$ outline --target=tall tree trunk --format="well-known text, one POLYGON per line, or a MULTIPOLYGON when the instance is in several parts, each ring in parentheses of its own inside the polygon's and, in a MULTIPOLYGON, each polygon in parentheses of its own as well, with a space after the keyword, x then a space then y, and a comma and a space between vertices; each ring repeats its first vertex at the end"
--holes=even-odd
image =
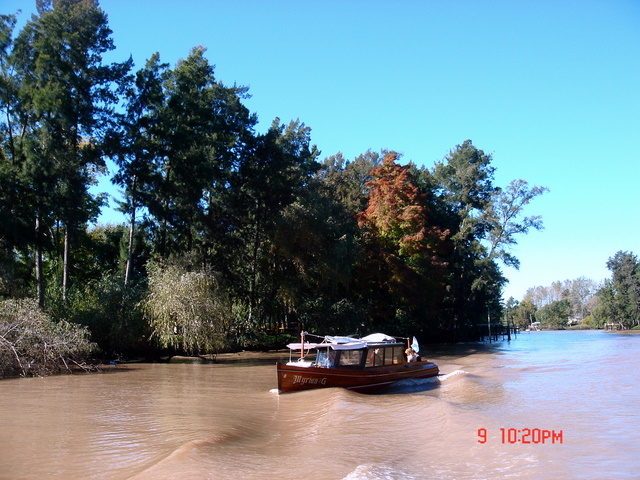
POLYGON ((127 252, 127 259, 125 273, 124 284, 127 285, 131 274, 132 266, 132 260, 133 246, 135 225, 136 213, 136 208, 135 201, 132 196, 132 202, 131 217, 129 229, 129 240, 127 252))
POLYGON ((64 240, 63 263, 62 293, 63 302, 66 301, 66 294, 68 283, 69 256, 69 227, 65 227, 64 240))
POLYGON ((256 211, 255 230, 254 234, 251 265, 250 292, 248 322, 247 320, 248 325, 251 325, 253 313, 256 300, 257 276, 257 266, 259 245, 260 233, 260 208, 258 207, 256 211))
POLYGON ((169 199, 165 197, 162 201, 162 215, 161 222, 160 245, 160 255, 164 260, 167 256, 167 237, 168 221, 167 219, 168 215, 169 199))
POLYGON ((41 241, 41 228, 39 215, 37 215, 35 221, 35 236, 36 244, 35 265, 36 287, 36 291, 38 304, 41 308, 44 307, 44 289, 43 266, 43 255, 41 241))
POLYGON ((167 247, 167 224, 166 211, 162 219, 161 236, 161 243, 160 254, 161 258, 165 259, 167 257, 166 253, 167 247))

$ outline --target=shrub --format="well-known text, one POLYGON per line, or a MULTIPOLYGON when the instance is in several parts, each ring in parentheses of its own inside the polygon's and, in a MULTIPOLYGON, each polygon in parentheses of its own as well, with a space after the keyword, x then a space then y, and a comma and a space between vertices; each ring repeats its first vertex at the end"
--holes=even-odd
POLYGON ((70 371, 70 364, 81 366, 96 347, 89 340, 90 333, 86 327, 64 321, 54 322, 38 306, 34 300, 24 299, 22 300, 7 300, 0 302, 0 377, 11 376, 47 375, 65 370, 70 371))
POLYGON ((122 277, 116 274, 107 274, 102 277, 71 288, 67 292, 66 299, 62 299, 61 292, 53 295, 47 309, 55 320, 67 320, 88 327, 91 333, 91 340, 97 344, 105 357, 128 357, 141 354, 149 353, 148 326, 143 319, 141 310, 138 305, 146 285, 136 282, 130 282, 125 287, 122 277))

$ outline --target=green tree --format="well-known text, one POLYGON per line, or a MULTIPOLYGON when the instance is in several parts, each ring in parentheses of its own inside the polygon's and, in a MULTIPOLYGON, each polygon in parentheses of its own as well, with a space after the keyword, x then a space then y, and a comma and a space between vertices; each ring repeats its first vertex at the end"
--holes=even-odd
POLYGON ((525 180, 514 180, 504 189, 494 186, 493 179, 495 168, 491 166, 492 156, 476 148, 469 139, 450 152, 442 162, 438 162, 431 173, 423 172, 420 178, 425 189, 433 188, 437 193, 432 209, 437 222, 451 231, 450 242, 448 293, 444 300, 444 314, 452 320, 444 320, 454 334, 460 328, 464 329, 476 323, 483 323, 488 313, 490 317, 500 316, 502 307, 500 301, 502 287, 506 281, 497 262, 517 268, 520 261, 508 251, 517 241, 517 236, 542 227, 542 219, 538 216, 522 216, 524 208, 536 197, 547 191, 545 187, 530 187, 525 180))
POLYGON ((492 184, 495 168, 491 166, 492 157, 475 147, 468 139, 449 153, 442 162, 437 162, 433 170, 433 175, 439 197, 445 206, 448 214, 457 217, 452 223, 457 227, 452 233, 452 239, 456 248, 460 249, 465 244, 484 237, 489 229, 486 213, 491 203, 492 199, 500 190, 492 184))
POLYGON ((538 286, 529 288, 525 294, 523 301, 529 302, 537 307, 535 308, 541 308, 553 302, 564 300, 569 302, 571 309, 571 316, 578 321, 583 320, 590 315, 593 309, 599 301, 597 293, 600 288, 598 283, 590 279, 583 277, 571 280, 557 281, 548 286, 538 286))
POLYGON ((565 299, 559 301, 555 301, 539 309, 536 314, 537 320, 541 322, 543 328, 552 329, 564 329, 568 324, 568 319, 571 313, 571 306, 569 301, 565 299))
POLYGON ((278 260, 276 277, 277 295, 283 313, 278 318, 287 320, 282 322, 284 327, 298 322, 302 328, 320 332, 336 333, 355 332, 365 316, 360 315, 361 309, 352 295, 352 281, 354 264, 359 251, 354 235, 352 222, 346 222, 342 205, 334 199, 318 178, 311 180, 295 202, 284 208, 277 221, 273 245, 274 255, 278 260))
POLYGON ((519 268, 519 260, 508 252, 508 248, 518 243, 515 236, 528 233, 530 229, 540 230, 543 228, 541 216, 531 216, 520 219, 521 214, 525 206, 529 204, 534 198, 549 190, 545 187, 535 186, 530 188, 525 180, 520 179, 511 181, 505 189, 495 191, 488 214, 490 227, 488 234, 488 240, 490 244, 488 258, 500 259, 505 265, 519 268))
POLYGON ((11 55, 11 62, 19 87, 16 94, 18 108, 12 112, 15 118, 12 123, 21 127, 12 131, 13 152, 21 165, 23 190, 21 201, 30 207, 34 228, 36 278, 39 303, 44 303, 43 250, 46 246, 44 230, 53 228, 54 221, 62 223, 64 237, 62 282, 63 292, 67 289, 70 260, 70 238, 87 221, 97 216, 102 199, 91 196, 88 190, 96 175, 103 167, 99 137, 117 100, 115 88, 129 67, 129 63, 104 65, 102 55, 114 48, 106 16, 94 0, 60 0, 55 2, 42 1, 38 3, 38 14, 27 23, 16 39, 11 55))
POLYGON ((318 177, 331 192, 334 199, 343 205, 346 216, 351 217, 367 208, 369 197, 369 182, 373 181, 372 171, 381 165, 381 158, 388 153, 383 151, 382 154, 369 150, 352 161, 347 161, 341 153, 327 157, 324 161, 321 169, 318 173, 318 177))
POLYGON ((236 174, 232 179, 233 184, 232 203, 235 207, 232 213, 239 226, 233 233, 236 247, 243 253, 234 260, 236 281, 234 290, 248 309, 243 323, 249 328, 263 324, 279 310, 276 294, 278 290, 280 260, 275 242, 279 221, 283 212, 299 198, 320 166, 316 160, 319 153, 315 145, 311 144, 311 129, 297 119, 284 126, 277 117, 267 132, 256 137, 249 145, 236 174))
POLYGON ((179 262, 161 264, 150 264, 149 289, 143 303, 143 308, 152 332, 152 337, 163 347, 190 354, 214 353, 227 347, 231 315, 231 305, 224 291, 219 288, 215 275, 207 269, 194 269, 179 262))
POLYGON ((510 313, 510 317, 515 325, 522 329, 525 329, 531 325, 536 319, 536 313, 537 309, 535 305, 531 302, 526 300, 521 301, 523 302, 518 303, 515 307, 510 313))
POLYGON ((127 247, 127 256, 124 279, 126 285, 134 272, 134 240, 136 236, 136 216, 139 209, 148 204, 153 195, 152 188, 154 170, 153 166, 160 162, 159 157, 163 155, 160 124, 161 120, 160 112, 166 102, 163 83, 167 75, 168 64, 161 64, 159 54, 155 53, 147 62, 144 68, 136 72, 133 82, 126 92, 126 113, 121 116, 116 128, 111 129, 109 133, 109 153, 119 167, 111 182, 124 188, 125 200, 120 208, 129 216, 129 227, 127 247))
POLYGON ((640 263, 635 255, 630 252, 619 251, 607 261, 607 267, 612 273, 612 278, 606 281, 604 287, 598 292, 601 300, 597 315, 607 318, 605 323, 618 323, 629 328, 640 324, 640 263))
POLYGON ((492 157, 477 148, 468 140, 450 152, 442 162, 436 163, 431 176, 427 176, 426 185, 432 185, 436 193, 433 210, 442 226, 451 232, 449 254, 446 259, 449 266, 447 277, 447 293, 443 300, 441 326, 448 331, 450 338, 456 339, 475 323, 484 323, 488 313, 495 317, 501 313, 500 291, 505 281, 494 258, 490 257, 488 248, 483 243, 492 227, 489 214, 492 209, 492 201, 500 190, 493 183, 494 168, 491 164, 492 157))
POLYGON ((134 207, 144 207, 153 221, 154 243, 158 254, 164 259, 173 253, 184 253, 198 248, 205 257, 215 255, 215 244, 228 233, 226 207, 230 178, 249 139, 257 119, 242 105, 242 99, 247 97, 247 87, 227 87, 215 79, 214 68, 205 57, 204 47, 196 47, 170 71, 160 64, 158 54, 154 55, 136 77, 135 86, 129 94, 127 120, 124 136, 129 147, 121 153, 119 160, 121 168, 114 179, 117 183, 128 185, 128 202, 131 219, 134 207))
POLYGON ((24 290, 26 277, 24 270, 24 262, 20 260, 25 251, 24 246, 33 242, 32 224, 28 220, 31 212, 23 197, 24 182, 22 177, 20 149, 18 145, 20 126, 17 92, 18 88, 18 78, 11 64, 11 56, 13 45, 13 34, 17 20, 16 15, 0 15, 0 296, 14 296, 24 290))

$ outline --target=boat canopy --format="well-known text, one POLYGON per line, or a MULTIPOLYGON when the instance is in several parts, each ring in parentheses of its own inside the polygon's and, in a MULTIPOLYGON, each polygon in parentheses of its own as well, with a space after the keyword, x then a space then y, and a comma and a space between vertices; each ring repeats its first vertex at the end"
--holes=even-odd
POLYGON ((330 348, 334 350, 355 350, 364 348, 370 344, 376 344, 394 342, 398 342, 395 338, 382 333, 377 333, 366 336, 361 339, 356 339, 351 337, 339 336, 325 336, 323 341, 319 343, 304 342, 304 344, 300 343, 291 343, 286 346, 291 350, 308 350, 322 348, 330 348))
POLYGON ((382 333, 375 333, 369 335, 362 338, 363 341, 370 343, 396 342, 397 341, 395 337, 392 337, 382 333))
MULTIPOLYGON (((326 342, 316 343, 305 342, 303 346, 304 350, 308 350, 322 348, 330 348, 334 350, 352 350, 361 349, 367 346, 367 343, 362 341, 351 339, 353 341, 341 343, 326 342)), ((299 343, 291 343, 286 346, 292 350, 301 350, 303 344, 299 343)))

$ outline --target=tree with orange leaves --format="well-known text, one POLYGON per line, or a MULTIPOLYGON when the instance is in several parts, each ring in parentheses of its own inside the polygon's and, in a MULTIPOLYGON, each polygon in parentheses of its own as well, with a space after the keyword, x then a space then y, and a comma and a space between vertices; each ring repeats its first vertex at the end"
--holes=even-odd
POLYGON ((383 157, 382 165, 372 171, 373 181, 369 182, 370 194, 368 208, 357 215, 358 225, 367 230, 379 246, 386 254, 408 259, 416 255, 431 254, 432 260, 436 261, 437 249, 449 232, 443 232, 436 226, 429 226, 425 195, 420 192, 407 166, 402 166, 396 163, 398 155, 392 152, 383 157))
POLYGON ((398 154, 391 152, 383 158, 382 165, 372 171, 373 180, 367 183, 370 191, 368 207, 356 216, 359 227, 366 232, 368 260, 363 269, 365 281, 370 281, 370 288, 377 288, 377 317, 389 322, 398 310, 413 311, 425 310, 427 304, 432 305, 437 295, 438 279, 442 278, 441 269, 444 265, 440 256, 448 231, 442 232, 439 227, 429 224, 426 196, 420 192, 408 167, 397 164, 398 154))

